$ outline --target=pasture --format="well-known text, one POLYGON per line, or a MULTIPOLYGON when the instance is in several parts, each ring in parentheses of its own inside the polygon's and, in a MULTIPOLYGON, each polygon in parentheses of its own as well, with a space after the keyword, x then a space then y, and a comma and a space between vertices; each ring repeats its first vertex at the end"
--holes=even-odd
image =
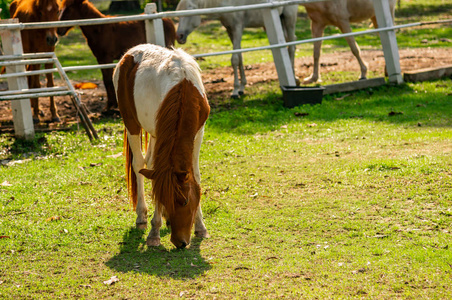
MULTIPOLYGON (((211 238, 193 239, 189 248, 179 251, 171 244, 169 231, 164 226, 161 231, 161 246, 149 249, 144 243, 148 232, 135 229, 135 215, 128 203, 122 153, 123 127, 121 120, 114 117, 98 119, 95 124, 101 139, 90 144, 82 129, 37 134, 37 139, 31 142, 17 141, 4 133, 0 138, 0 299, 72 299, 76 298, 101 299, 177 298, 200 299, 266 299, 270 298, 317 299, 367 298, 374 299, 447 299, 452 296, 452 141, 452 101, 451 78, 434 81, 382 87, 351 93, 325 96, 321 105, 284 109, 277 81, 267 81, 247 87, 247 97, 231 100, 222 94, 211 95, 215 106, 206 124, 200 162, 203 213, 211 238)), ((451 26, 421 29, 415 39, 401 35, 399 47, 451 47, 439 42, 438 36, 450 36, 451 26), (419 36, 439 43, 416 43, 419 36)), ((68 58, 93 59, 75 30, 68 39, 79 40, 78 44, 69 46, 64 38, 57 47, 64 65, 68 58)), ((229 65, 229 57, 218 57, 199 62, 204 70, 229 65)), ((355 78, 359 73, 340 72, 324 74, 324 82, 334 82, 334 74, 344 80, 355 78)), ((80 72, 72 76, 79 80, 101 79, 100 72, 80 72)), ((202 28, 186 45, 204 47, 202 28)), ((418 8, 418 16, 434 16, 414 5, 404 18, 413 18, 418 8)), ((245 64, 253 64, 267 58, 254 54, 244 54, 245 64)), ((226 35, 216 39, 215 47, 229 47, 226 35)), ((297 56, 312 56, 307 45, 297 50, 297 56)), ((346 46, 337 41, 324 48, 326 52, 346 46)), ((358 40, 362 49, 374 49, 376 44, 358 40)), ((309 31, 303 34, 297 31, 298 38, 309 36, 309 31)), ((147 181, 146 192, 149 201, 150 185, 147 181)), ((425 0, 425 8, 434 2, 425 0)))

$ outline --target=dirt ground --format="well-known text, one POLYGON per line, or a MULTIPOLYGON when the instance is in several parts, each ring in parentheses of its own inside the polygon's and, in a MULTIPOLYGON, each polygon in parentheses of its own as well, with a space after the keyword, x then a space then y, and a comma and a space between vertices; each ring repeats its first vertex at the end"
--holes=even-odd
MULTIPOLYGON (((402 72, 427 68, 452 65, 452 57, 450 48, 423 48, 425 49, 400 50, 400 60, 402 72)), ((212 106, 221 105, 222 99, 229 99, 233 83, 232 67, 224 67, 218 69, 203 71, 203 78, 209 99, 215 99, 210 102, 212 106)), ((45 115, 41 118, 42 122, 36 126, 38 130, 46 130, 67 125, 76 121, 76 111, 69 96, 56 97, 57 106, 63 124, 50 124, 49 101, 45 99, 40 101, 41 109, 45 115)), ((344 51, 328 54, 323 54, 321 58, 321 75, 329 72, 349 70, 356 73, 356 78, 360 76, 358 63, 350 51, 344 51)), ((86 106, 92 119, 98 119, 104 116, 103 112, 107 99, 105 90, 102 82, 98 80, 96 89, 80 89, 81 99, 86 106)), ((273 63, 262 63, 253 65, 246 65, 246 73, 248 86, 271 81, 277 80, 276 70, 273 63)), ((363 59, 369 64, 369 72, 376 71, 379 76, 383 76, 385 63, 382 51, 362 50, 363 59)), ((12 115, 9 101, 1 101, 0 106, 0 132, 7 132, 12 131, 12 115)), ((295 59, 296 75, 301 79, 307 77, 312 72, 312 56, 295 59)), ((5 84, 0 82, 0 90, 5 89, 5 84)), ((113 113, 119 117, 119 112, 113 113)), ((57 82, 61 86, 64 82, 57 82)))

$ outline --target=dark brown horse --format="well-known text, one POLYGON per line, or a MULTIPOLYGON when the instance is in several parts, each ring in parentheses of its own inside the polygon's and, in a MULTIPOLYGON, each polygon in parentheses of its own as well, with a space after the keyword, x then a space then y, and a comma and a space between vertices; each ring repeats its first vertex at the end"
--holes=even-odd
POLYGON ((177 248, 184 248, 190 243, 191 231, 194 223, 195 233, 198 237, 208 237, 207 230, 203 222, 200 201, 201 196, 200 183, 199 156, 204 129, 210 110, 202 81, 199 67, 193 57, 178 48, 173 51, 156 45, 144 44, 130 49, 117 64, 113 78, 118 98, 119 107, 125 126, 124 148, 126 155, 126 178, 130 197, 137 214, 136 227, 145 228, 147 224, 147 207, 144 197, 144 177, 151 179, 153 187, 152 194, 156 205, 152 222, 152 227, 147 239, 147 246, 160 246, 160 230, 163 214, 171 226, 171 241, 177 248), (144 158, 142 151, 142 130, 150 134, 149 146, 144 158))
MULTIPOLYGON (((138 44, 146 43, 145 25, 144 21, 131 21, 109 24, 84 26, 80 26, 83 33, 93 54, 96 58, 99 64, 108 64, 118 59, 129 49, 138 44)), ((87 0, 63 0, 61 8, 60 20, 72 20, 85 19, 104 18, 108 16, 103 14, 91 3, 87 0)), ((103 80, 107 93, 108 100, 106 110, 117 107, 117 102, 112 80, 113 69, 102 69, 103 80)), ((169 19, 164 18, 163 21, 166 47, 170 47, 174 46, 176 35, 174 23, 169 19)), ((64 28, 58 28, 58 34, 64 36, 71 28, 66 27, 64 28)))
MULTIPOLYGON (((59 7, 60 3, 59 0, 14 0, 10 6, 10 14, 12 18, 18 18, 20 22, 24 23, 33 22, 45 22, 58 21, 59 7)), ((21 35, 24 53, 47 52, 54 52, 55 46, 58 40, 56 28, 49 28, 47 29, 22 30, 21 35)), ((40 111, 38 102, 38 98, 32 98, 31 102, 33 109, 33 121, 38 124, 40 111)), ((52 121, 56 122, 60 121, 54 100, 54 97, 50 97, 50 109, 52 117, 52 121)), ((29 88, 39 88, 40 84, 39 75, 28 76, 29 88)), ((47 82, 47 87, 54 87, 53 73, 46 74, 47 82)), ((26 68, 30 71, 40 69, 40 65, 31 65, 26 68)), ((45 64, 46 69, 52 68, 54 64, 45 64)))

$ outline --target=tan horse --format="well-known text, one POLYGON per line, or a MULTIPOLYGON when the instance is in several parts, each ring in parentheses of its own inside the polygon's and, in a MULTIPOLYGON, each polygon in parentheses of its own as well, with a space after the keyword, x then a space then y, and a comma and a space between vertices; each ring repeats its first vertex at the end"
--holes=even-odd
MULTIPOLYGON (((10 14, 12 18, 18 18, 20 22, 26 23, 31 22, 45 22, 58 21, 59 8, 60 0, 14 0, 10 6, 10 14)), ((54 52, 58 39, 56 28, 50 28, 46 29, 22 30, 21 35, 24 53, 47 52, 54 52)), ((38 124, 40 111, 39 107, 38 98, 32 98, 31 102, 33 109, 33 121, 38 124)), ((56 122, 60 122, 53 96, 50 96, 50 109, 52 117, 52 121, 56 122)), ((28 76, 29 88, 39 88, 40 84, 39 75, 28 76)), ((46 74, 47 83, 47 87, 54 87, 53 73, 46 74)), ((40 69, 40 65, 30 65, 27 69, 31 71, 40 69)), ((54 64, 45 64, 46 69, 52 68, 54 64)))
MULTIPOLYGON (((109 24, 93 25, 80 27, 94 56, 95 56, 99 64, 108 64, 118 59, 129 49, 139 44, 146 43, 146 38, 145 25, 144 21, 129 21, 109 24)), ((61 8, 60 20, 70 20, 87 19, 104 18, 108 16, 101 13, 92 3, 87 0, 63 0, 61 8)), ((103 80, 107 93, 108 100, 106 110, 117 107, 117 102, 112 80, 113 69, 102 69, 103 80)), ((163 18, 165 41, 166 46, 170 47, 174 46, 176 37, 176 30, 173 22, 167 18, 163 18)), ((72 28, 68 27, 60 27, 57 32, 60 36, 64 36, 72 28)))
POLYGON ((151 222, 152 228, 147 239, 147 246, 160 246, 160 230, 163 214, 171 226, 171 242, 178 248, 184 248, 190 243, 191 229, 195 222, 195 234, 200 237, 208 237, 207 230, 202 220, 199 161, 199 155, 204 129, 204 124, 208 116, 210 109, 202 82, 199 67, 193 58, 180 49, 172 50, 149 44, 143 44, 130 49, 120 60, 115 70, 113 79, 119 107, 125 126, 124 148, 126 155, 126 176, 129 194, 137 214, 137 228, 145 228, 147 224, 147 206, 144 199, 144 177, 151 179, 153 187, 152 193, 155 204, 154 216, 151 222), (142 130, 150 134, 150 139, 145 158, 142 153, 142 130))
MULTIPOLYGON (((329 25, 333 25, 339 28, 342 33, 347 33, 351 32, 350 23, 354 23, 361 22, 365 20, 371 19, 375 29, 378 25, 375 16, 374 8, 372 0, 334 0, 332 1, 319 2, 304 4, 308 15, 311 20, 311 29, 313 38, 322 37, 325 27, 329 25)), ((304 79, 303 83, 307 84, 320 81, 320 58, 322 41, 314 42, 314 49, 313 58, 314 56, 313 72, 310 76, 304 79)), ((368 66, 362 59, 360 49, 354 38, 355 37, 345 37, 346 40, 353 54, 358 61, 361 71, 360 79, 366 79, 368 66)), ((389 0, 389 3, 393 18, 394 20, 394 14, 395 0, 389 0)))

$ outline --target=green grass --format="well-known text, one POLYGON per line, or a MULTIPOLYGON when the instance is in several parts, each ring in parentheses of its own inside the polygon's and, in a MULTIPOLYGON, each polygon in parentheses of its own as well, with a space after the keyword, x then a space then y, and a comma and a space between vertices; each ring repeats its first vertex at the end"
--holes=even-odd
POLYGON ((0 298, 97 298, 106 299, 129 298, 240 298, 255 299, 283 297, 296 299, 368 297, 374 299, 445 299, 450 297, 451 263, 452 147, 450 79, 382 88, 355 93, 341 101, 338 94, 327 96, 321 105, 284 109, 276 84, 266 86, 268 93, 260 94, 254 86, 249 96, 215 108, 208 120, 200 159, 203 191, 202 203, 206 222, 212 238, 203 240, 195 239, 189 249, 176 251, 170 242, 168 229, 162 228, 162 247, 148 249, 145 244, 146 233, 134 229, 135 215, 128 206, 123 168, 123 158, 114 156, 122 151, 122 126, 120 121, 108 120, 96 123, 101 139, 91 145, 82 131, 39 134, 37 140, 29 143, 2 136, 0 152, 3 164, 0 174, 0 298), (102 282, 116 275, 120 281, 110 287, 102 282), (309 114, 297 118, 296 112, 309 114))

